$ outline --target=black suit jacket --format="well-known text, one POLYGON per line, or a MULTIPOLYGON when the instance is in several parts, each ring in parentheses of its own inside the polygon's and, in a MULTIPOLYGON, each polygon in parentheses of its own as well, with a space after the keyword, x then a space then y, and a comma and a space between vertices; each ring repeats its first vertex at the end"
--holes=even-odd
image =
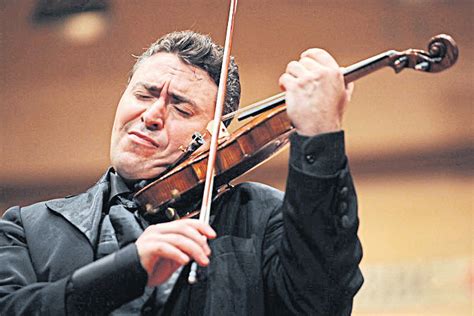
MULTIPOLYGON (((318 315, 350 315, 353 298, 364 280, 357 266, 363 256, 357 234, 358 223, 356 196, 344 153, 342 133, 332 133, 312 138, 292 137, 292 148, 286 194, 261 184, 244 183, 223 194, 214 204, 215 215, 212 224, 219 238, 210 241, 212 253, 210 266, 199 271, 201 280, 197 285, 190 286, 185 280, 186 267, 161 313, 168 314, 238 315, 282 315, 295 314, 318 315)), ((48 201, 21 208, 15 207, 8 210, 0 224, 0 315, 36 314, 61 315, 68 313, 89 314, 106 314, 141 296, 146 286, 146 274, 140 264, 134 243, 97 261, 94 257, 102 215, 103 201, 109 190, 108 178, 104 176, 98 183, 85 193, 69 198, 48 201)), ((154 304, 150 301, 143 306, 142 314, 154 314, 154 304)))

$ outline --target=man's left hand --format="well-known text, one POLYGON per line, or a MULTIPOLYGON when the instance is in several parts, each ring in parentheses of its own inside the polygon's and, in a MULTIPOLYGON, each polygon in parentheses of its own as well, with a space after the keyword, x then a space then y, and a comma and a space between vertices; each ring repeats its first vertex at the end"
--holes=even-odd
POLYGON ((299 61, 293 61, 288 64, 286 71, 280 78, 279 83, 282 89, 286 91, 286 95, 287 113, 298 133, 304 136, 313 136, 318 134, 337 131, 341 130, 343 114, 350 99, 354 84, 350 84, 346 87, 341 69, 332 56, 324 50, 313 48, 302 53, 299 61))

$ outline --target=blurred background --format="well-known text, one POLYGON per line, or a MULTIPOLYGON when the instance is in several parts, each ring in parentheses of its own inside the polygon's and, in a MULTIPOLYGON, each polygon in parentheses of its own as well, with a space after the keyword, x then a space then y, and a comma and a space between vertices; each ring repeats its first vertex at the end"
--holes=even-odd
MULTIPOLYGON (((453 68, 438 74, 421 73, 408 70, 396 75, 388 68, 359 80, 344 122, 347 150, 358 192, 360 211, 360 236, 365 250, 361 267, 367 280, 355 300, 354 315, 472 315, 473 284, 473 147, 472 136, 473 110, 473 1, 408 0, 306 1, 288 0, 256 1, 240 0, 232 52, 240 66, 243 106, 278 93, 278 78, 288 63, 309 47, 321 47, 329 51, 341 65, 346 66, 389 49, 425 48, 430 37, 440 33, 450 34, 458 43, 460 54, 458 62, 453 68)), ((126 85, 127 76, 136 55, 163 34, 176 30, 190 29, 211 35, 219 43, 223 44, 228 10, 227 1, 186 1, 28 0, 16 1, 0 0, 1 17, 0 61, 0 214, 9 207, 80 192, 94 184, 108 166, 109 139, 116 105, 126 85)), ((284 153, 238 181, 260 181, 284 190, 288 154, 284 153)))

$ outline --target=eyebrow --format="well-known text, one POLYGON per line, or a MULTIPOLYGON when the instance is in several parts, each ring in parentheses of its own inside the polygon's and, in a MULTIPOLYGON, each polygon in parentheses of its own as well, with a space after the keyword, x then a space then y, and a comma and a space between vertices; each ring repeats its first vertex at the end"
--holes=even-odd
MULTIPOLYGON (((143 87, 150 93, 155 95, 160 94, 162 89, 157 87, 156 85, 151 84, 143 82, 139 82, 134 85, 133 89, 137 88, 138 87, 143 87)), ((181 102, 189 103, 190 104, 197 108, 198 108, 195 102, 192 100, 183 95, 172 92, 173 93, 169 93, 171 97, 181 102)))

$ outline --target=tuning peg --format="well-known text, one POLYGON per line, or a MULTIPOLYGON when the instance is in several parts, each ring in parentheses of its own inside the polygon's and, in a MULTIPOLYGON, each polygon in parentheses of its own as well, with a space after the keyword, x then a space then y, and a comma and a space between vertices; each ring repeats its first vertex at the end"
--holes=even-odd
POLYGON ((414 66, 415 70, 424 71, 428 71, 430 67, 430 63, 426 61, 425 61, 418 63, 415 67, 414 66))
POLYGON ((396 73, 398 73, 403 70, 406 66, 408 61, 408 58, 405 56, 403 56, 397 59, 393 62, 393 66, 396 73))

